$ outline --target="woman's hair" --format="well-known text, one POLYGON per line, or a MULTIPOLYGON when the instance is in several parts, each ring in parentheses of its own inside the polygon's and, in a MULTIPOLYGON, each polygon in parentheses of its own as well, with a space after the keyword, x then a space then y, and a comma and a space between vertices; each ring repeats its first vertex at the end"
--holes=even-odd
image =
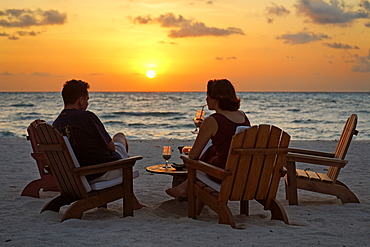
POLYGON ((81 80, 74 80, 74 79, 64 83, 62 94, 63 100, 65 105, 72 104, 74 104, 78 98, 83 97, 81 96, 85 97, 88 95, 88 91, 89 85, 88 83, 81 80))
POLYGON ((225 79, 215 79, 213 80, 209 80, 207 86, 207 93, 209 97, 213 99, 218 100, 218 105, 222 110, 235 111, 239 109, 240 105, 240 98, 237 97, 236 94, 235 90, 233 86, 229 80, 225 79))

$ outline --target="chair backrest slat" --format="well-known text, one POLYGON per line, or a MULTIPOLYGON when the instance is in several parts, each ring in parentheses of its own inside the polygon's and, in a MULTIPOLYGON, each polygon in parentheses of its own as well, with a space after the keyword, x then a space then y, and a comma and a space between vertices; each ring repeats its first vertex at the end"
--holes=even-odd
MULTIPOLYGON (((255 147, 255 140, 257 136, 258 132, 258 128, 250 128, 246 139, 246 132, 244 131, 234 136, 231 145, 233 148, 230 148, 227 163, 230 164, 235 164, 234 166, 232 165, 227 166, 230 171, 235 175, 232 181, 233 183, 229 184, 225 187, 226 191, 231 191, 230 198, 239 198, 243 195, 247 177, 250 169, 252 156, 250 155, 237 155, 232 152, 234 148, 248 149, 255 147)), ((228 200, 229 196, 227 193, 226 197, 228 200)))
MULTIPOLYGON (((252 155, 251 163, 250 164, 250 168, 245 186, 244 195, 244 199, 248 200, 248 198, 249 198, 253 199, 257 191, 260 178, 261 175, 264 162, 265 156, 264 154, 255 154, 257 155, 252 155)), ((266 148, 268 144, 270 131, 270 126, 268 125, 260 125, 258 128, 258 133, 256 139, 255 146, 253 147, 260 148, 266 148)), ((248 139, 248 136, 244 137, 248 139)))
MULTIPOLYGON (((335 158, 341 159, 345 159, 348 150, 354 134, 357 134, 356 125, 357 127, 357 116, 356 114, 352 114, 347 120, 337 145, 334 155, 335 158)), ((327 175, 333 180, 331 181, 336 181, 337 177, 339 176, 340 170, 342 168, 336 167, 330 167, 328 170, 327 175)))
POLYGON ((72 173, 72 171, 75 167, 69 152, 67 148, 63 138, 61 134, 51 126, 47 124, 39 124, 36 128, 36 132, 40 139, 40 143, 50 163, 51 168, 54 175, 57 179, 62 189, 61 193, 67 196, 81 198, 86 197, 86 191, 81 181, 80 177, 72 173), (55 149, 55 145, 52 144, 61 144, 62 149, 55 149), (48 144, 51 144, 49 150, 47 147, 48 144))
POLYGON ((265 125, 254 126, 234 136, 230 148, 227 163, 225 169, 233 174, 227 179, 223 180, 221 187, 220 196, 221 200, 229 200, 233 201, 240 200, 249 200, 253 199, 262 200, 276 197, 276 193, 281 176, 280 172, 284 164, 290 139, 288 134, 275 126, 265 125), (254 148, 258 149, 257 153, 249 151, 254 148), (242 148, 246 152, 241 152, 242 148), (232 150, 238 150, 235 152, 232 150))
MULTIPOLYGON (((258 186, 258 190, 256 195, 256 199, 262 199, 266 198, 269 189, 270 183, 270 179, 275 163, 277 156, 276 154, 267 154, 264 158, 264 162, 262 168, 261 174, 258 186)), ((269 139, 267 147, 270 148, 274 148, 279 147, 280 137, 282 131, 274 126, 273 125, 270 131, 269 139)))
POLYGON ((36 161, 38 168, 40 176, 42 177, 49 172, 45 171, 45 167, 48 165, 45 158, 41 152, 40 151, 37 144, 39 143, 39 138, 36 134, 35 132, 35 128, 39 123, 43 123, 45 121, 38 119, 32 122, 27 129, 28 134, 28 138, 31 144, 33 152, 32 155, 36 161))

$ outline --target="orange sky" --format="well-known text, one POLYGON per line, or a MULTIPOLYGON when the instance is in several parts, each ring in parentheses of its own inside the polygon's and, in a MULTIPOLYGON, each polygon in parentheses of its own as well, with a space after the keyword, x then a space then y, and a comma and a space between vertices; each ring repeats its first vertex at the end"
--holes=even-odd
POLYGON ((64 81, 71 79, 81 79, 91 83, 91 91, 204 91, 207 80, 215 78, 229 78, 239 91, 370 91, 370 2, 366 0, 335 1, 321 0, 248 1, 242 0, 187 1, 131 0, 82 1, 62 0, 43 0, 25 1, 1 0, 0 5, 0 91, 59 91, 64 81), (151 80, 145 76, 148 69, 156 70, 157 76, 151 80))

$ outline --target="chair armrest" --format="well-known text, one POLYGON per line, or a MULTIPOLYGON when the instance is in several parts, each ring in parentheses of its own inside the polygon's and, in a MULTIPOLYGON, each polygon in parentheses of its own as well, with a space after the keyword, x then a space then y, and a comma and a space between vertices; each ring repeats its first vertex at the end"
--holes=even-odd
POLYGON ((74 167, 73 172, 77 174, 77 175, 84 176, 92 174, 100 173, 105 172, 112 170, 119 169, 125 169, 130 168, 134 165, 137 160, 141 160, 143 158, 140 156, 133 156, 135 157, 131 157, 110 162, 100 164, 81 167, 75 168, 74 167))
POLYGON ((309 150, 294 148, 289 148, 288 151, 289 153, 293 153, 304 154, 318 156, 334 158, 334 153, 322 152, 313 150, 309 150))
POLYGON ((225 170, 215 166, 209 164, 199 160, 194 160, 187 157, 189 156, 185 155, 180 156, 180 157, 184 162, 187 166, 187 167, 192 169, 201 171, 211 176, 222 180, 226 177, 230 175, 231 175, 231 173, 225 170))
POLYGON ((311 155, 299 154, 288 153, 287 156, 287 162, 297 162, 313 164, 339 167, 343 167, 349 162, 346 160, 344 160, 336 158, 332 158, 316 156, 311 155))

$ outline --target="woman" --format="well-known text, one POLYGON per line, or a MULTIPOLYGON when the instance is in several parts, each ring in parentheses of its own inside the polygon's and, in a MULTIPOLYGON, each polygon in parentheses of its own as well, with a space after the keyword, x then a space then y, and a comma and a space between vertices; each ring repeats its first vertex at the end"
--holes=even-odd
MULTIPOLYGON (((219 80, 209 80, 207 86, 207 97, 206 99, 209 110, 215 110, 216 112, 205 119, 201 126, 197 137, 189 154, 189 159, 199 159, 205 162, 221 168, 225 168, 228 154, 232 138, 238 126, 250 126, 250 123, 245 113, 239 110, 240 104, 240 100, 236 95, 235 90, 231 82, 226 79, 219 80), (201 157, 200 156, 204 148, 210 139, 213 145, 209 147, 201 157)), ((188 192, 188 185, 187 180, 177 186, 166 190, 166 193, 176 198, 186 197, 188 192)), ((210 179, 217 181, 214 177, 210 179)))

